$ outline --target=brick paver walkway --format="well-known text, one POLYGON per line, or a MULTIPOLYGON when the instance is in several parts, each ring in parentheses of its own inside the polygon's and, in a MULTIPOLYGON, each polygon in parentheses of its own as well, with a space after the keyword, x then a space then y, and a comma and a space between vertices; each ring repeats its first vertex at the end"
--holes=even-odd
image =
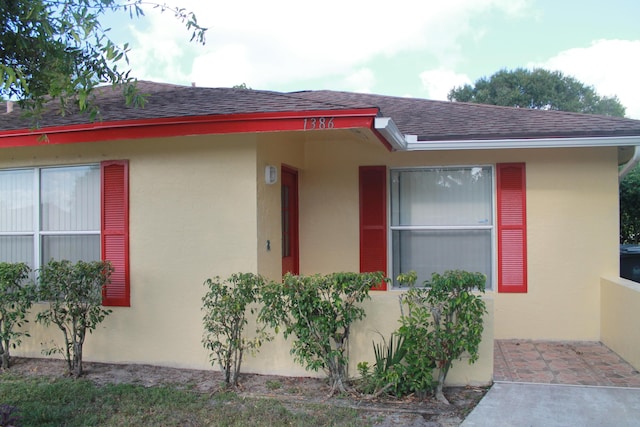
POLYGON ((494 340, 494 381, 503 381, 581 385, 629 387, 640 387, 640 372, 634 368, 606 346, 598 342, 550 341, 512 340, 494 340))

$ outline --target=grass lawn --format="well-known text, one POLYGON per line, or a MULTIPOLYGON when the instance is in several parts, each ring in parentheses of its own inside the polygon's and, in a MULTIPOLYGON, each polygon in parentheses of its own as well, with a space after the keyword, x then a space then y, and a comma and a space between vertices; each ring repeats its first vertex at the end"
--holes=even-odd
MULTIPOLYGON (((88 380, 81 379, 37 377, 29 378, 3 372, 0 376, 0 403, 17 408, 18 425, 25 426, 140 426, 144 425, 155 426, 316 426, 342 425, 359 426, 370 425, 354 410, 325 404, 297 403, 286 408, 281 401, 269 399, 248 399, 239 397, 233 393, 205 394, 164 386, 146 388, 142 386, 125 384, 99 386, 88 380)), ((5 407, 0 409, 0 425, 4 425, 2 410, 9 412, 5 407)))

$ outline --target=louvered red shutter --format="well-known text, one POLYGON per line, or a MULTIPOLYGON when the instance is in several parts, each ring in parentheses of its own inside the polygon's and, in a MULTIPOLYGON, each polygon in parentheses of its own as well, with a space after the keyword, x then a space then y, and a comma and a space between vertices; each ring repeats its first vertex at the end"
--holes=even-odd
POLYGON ((110 261, 114 270, 111 277, 111 281, 103 292, 103 306, 130 306, 129 265, 129 226, 128 161, 108 161, 101 163, 101 201, 102 205, 101 226, 101 248, 102 260, 110 261))
MULTIPOLYGON (((387 264, 387 217, 386 194, 387 172, 385 166, 362 166, 359 170, 360 216, 360 272, 372 272, 383 271, 386 276, 387 264)), ((382 282, 375 290, 386 290, 386 283, 382 282)))
POLYGON ((526 196, 525 163, 515 163, 513 164, 497 164, 497 172, 498 258, 498 291, 508 293, 527 293, 527 251, 526 228, 526 196))

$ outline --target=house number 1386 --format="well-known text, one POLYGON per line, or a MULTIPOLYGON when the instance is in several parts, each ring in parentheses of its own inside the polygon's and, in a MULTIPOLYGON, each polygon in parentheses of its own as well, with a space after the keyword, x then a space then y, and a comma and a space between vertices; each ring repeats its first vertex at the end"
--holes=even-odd
POLYGON ((325 129, 330 129, 334 128, 334 117, 318 117, 316 118, 304 118, 304 130, 325 129))

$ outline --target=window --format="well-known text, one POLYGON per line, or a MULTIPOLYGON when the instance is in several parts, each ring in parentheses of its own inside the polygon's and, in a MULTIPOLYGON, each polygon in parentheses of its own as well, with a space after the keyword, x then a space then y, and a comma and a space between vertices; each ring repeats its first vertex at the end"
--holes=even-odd
POLYGON ((34 271, 51 259, 77 261, 109 260, 114 268, 110 283, 105 290, 103 301, 105 305, 129 306, 128 242, 128 161, 111 161, 92 165, 55 167, 41 167, 6 170, 0 170, 0 262, 26 262, 34 271))
POLYGON ((493 208, 493 174, 491 166, 479 167, 462 167, 399 169, 391 171, 391 212, 390 224, 392 277, 414 269, 418 274, 418 283, 428 280, 434 272, 443 273, 447 270, 459 269, 484 273, 487 277, 487 288, 492 286, 494 221, 493 208))
POLYGON ((3 261, 24 262, 35 269, 52 259, 67 259, 73 262, 80 260, 93 261, 100 259, 100 170, 99 165, 63 167, 0 171, 0 191, 1 195, 0 211, 0 256, 3 261))
MULTIPOLYGON (((496 266, 497 291, 503 293, 526 293, 528 288, 527 265, 527 240, 526 163, 497 163, 495 167, 495 193, 492 167, 462 167, 395 169, 391 173, 391 225, 387 224, 387 166, 359 166, 360 251, 360 272, 387 271, 387 253, 392 256, 390 277, 395 278, 401 272, 417 270, 419 283, 430 278, 432 272, 443 272, 448 269, 462 269, 481 272, 487 275, 487 288, 493 287, 493 266, 496 266), (390 248, 387 247, 387 226, 391 240, 390 248), (494 221, 494 203, 496 214, 494 221)), ((385 285, 371 289, 385 290, 385 285)))

